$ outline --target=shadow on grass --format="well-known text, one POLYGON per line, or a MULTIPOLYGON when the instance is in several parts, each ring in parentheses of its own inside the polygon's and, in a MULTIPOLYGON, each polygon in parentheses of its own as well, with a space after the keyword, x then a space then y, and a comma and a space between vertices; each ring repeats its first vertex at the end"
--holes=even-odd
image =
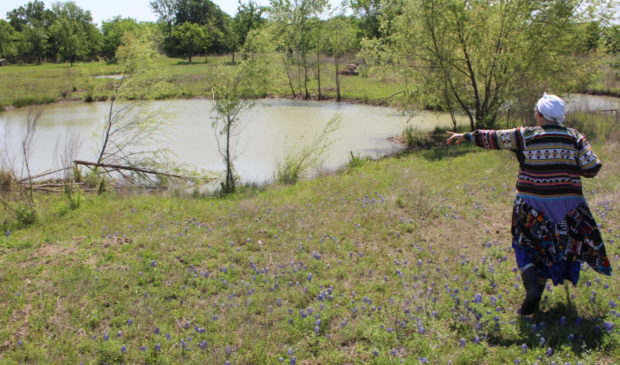
POLYGON ((521 346, 525 343, 528 348, 542 347, 546 349, 551 347, 556 353, 563 348, 578 356, 601 349, 605 342, 605 338, 610 334, 604 329, 602 316, 580 316, 575 306, 570 300, 564 303, 558 303, 544 312, 540 312, 531 317, 520 317, 517 323, 520 331, 519 336, 511 338, 503 338, 501 332, 489 333, 487 341, 491 344, 498 346, 521 346))

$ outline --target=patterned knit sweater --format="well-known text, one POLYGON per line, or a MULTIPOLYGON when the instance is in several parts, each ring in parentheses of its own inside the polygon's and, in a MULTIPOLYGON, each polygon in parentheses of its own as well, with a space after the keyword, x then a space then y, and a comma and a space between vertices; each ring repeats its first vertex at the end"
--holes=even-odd
POLYGON ((520 165, 517 183, 517 195, 524 198, 541 199, 552 199, 583 198, 581 176, 589 178, 593 177, 601 170, 602 165, 583 135, 573 129, 557 125, 548 124, 541 127, 522 127, 506 130, 477 130, 472 133, 466 133, 464 137, 479 147, 490 149, 503 149, 515 151, 520 165))

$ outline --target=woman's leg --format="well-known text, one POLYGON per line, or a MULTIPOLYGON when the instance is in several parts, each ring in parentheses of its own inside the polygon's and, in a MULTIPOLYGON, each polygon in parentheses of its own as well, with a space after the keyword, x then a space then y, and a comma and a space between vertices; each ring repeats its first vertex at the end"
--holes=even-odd
POLYGON ((541 297, 542 291, 540 290, 537 272, 536 267, 532 264, 525 266, 521 273, 522 278, 524 287, 526 291, 526 296, 522 304, 521 309, 521 315, 527 315, 532 314, 538 310, 539 304, 541 297))

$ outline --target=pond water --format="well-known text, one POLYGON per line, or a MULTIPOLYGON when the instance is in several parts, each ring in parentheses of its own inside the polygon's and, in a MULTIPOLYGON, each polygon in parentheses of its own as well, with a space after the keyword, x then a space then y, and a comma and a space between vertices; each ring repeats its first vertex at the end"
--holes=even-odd
MULTIPOLYGON (((234 165, 243 182, 265 182, 273 178, 278 160, 282 161, 288 152, 297 150, 312 143, 331 118, 341 116, 340 128, 329 136, 333 143, 324 154, 323 169, 334 169, 346 164, 352 151, 356 156, 379 157, 396 151, 402 147, 389 141, 388 137, 401 134, 407 124, 423 130, 452 125, 448 114, 423 111, 410 118, 394 109, 357 104, 326 102, 308 102, 273 99, 257 101, 255 106, 241 116, 241 129, 235 140, 237 158, 234 165)), ((102 130, 107 111, 108 103, 64 103, 42 106, 43 114, 39 122, 33 142, 30 162, 32 175, 64 166, 60 161, 66 142, 71 134, 79 135, 80 144, 75 155, 75 159, 95 161, 99 138, 95 135, 102 130)), ((216 139, 211 120, 213 105, 211 100, 175 100, 153 102, 152 107, 165 109, 169 126, 165 130, 166 139, 163 147, 169 147, 174 153, 174 160, 192 168, 221 172, 225 167, 217 148, 216 139)), ((28 107, 0 113, 0 133, 4 133, 3 164, 7 164, 7 156, 13 166, 21 166, 20 145, 28 112, 28 107)))
MULTIPOLYGON (((334 141, 323 156, 322 168, 335 169, 347 163, 351 154, 376 158, 396 151, 403 147, 389 141, 389 137, 401 134, 406 126, 411 125, 420 130, 428 130, 438 126, 452 126, 449 114, 426 111, 420 111, 410 118, 394 109, 358 104, 327 102, 308 102, 274 99, 258 101, 255 106, 241 116, 241 129, 235 139, 237 158, 235 162, 236 171, 244 182, 265 182, 273 179, 278 159, 282 161, 288 152, 297 150, 312 143, 329 120, 339 115, 341 119, 340 128, 329 137, 334 141)), ((76 135, 80 142, 74 156, 75 159, 94 161, 99 139, 96 134, 102 130, 107 112, 108 103, 64 103, 42 106, 43 113, 33 140, 30 162, 32 175, 64 166, 61 160, 66 142, 71 135, 76 135)), ((174 100, 153 102, 151 107, 165 110, 169 125, 164 132, 166 139, 160 147, 169 147, 174 153, 174 161, 188 167, 221 173, 225 167, 217 146, 216 139, 211 120, 213 104, 211 100, 174 100)), ((9 165, 19 171, 21 143, 28 107, 0 113, 0 152, 3 166, 9 165)), ((568 101, 568 109, 573 110, 600 110, 619 109, 620 99, 585 95, 573 95, 568 101)), ((458 117, 459 123, 469 123, 465 117, 458 117)))

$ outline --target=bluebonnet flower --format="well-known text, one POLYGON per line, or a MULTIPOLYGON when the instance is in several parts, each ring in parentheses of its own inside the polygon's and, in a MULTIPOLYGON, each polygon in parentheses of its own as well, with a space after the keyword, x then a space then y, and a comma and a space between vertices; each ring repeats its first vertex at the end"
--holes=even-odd
POLYGON ((23 346, 23 342, 20 340, 18 340, 18 346, 21 347, 23 346))
POLYGON ((118 331, 117 333, 117 337, 122 337, 123 334, 122 331, 118 331))
POLYGON ((607 332, 611 334, 613 332, 615 325, 613 322, 606 322, 608 321, 604 322, 604 326, 607 331, 607 332))
POLYGON ((547 347, 546 354, 549 357, 553 356, 554 351, 553 350, 550 346, 548 349, 547 347))
POLYGON ((156 265, 156 261, 154 260, 152 260, 150 265, 152 266, 150 267, 155 267, 156 265))
POLYGON ((466 340, 463 338, 461 338, 459 342, 459 347, 462 348, 466 346, 466 340))
POLYGON ((133 323, 133 319, 131 318, 129 318, 127 322, 128 326, 131 326, 133 323))
POLYGON ((122 353, 126 353, 127 351, 127 349, 125 345, 122 345, 121 347, 121 351, 122 353))
POLYGON ((142 346, 141 349, 141 351, 144 351, 142 352, 146 351, 146 346, 142 346))
POLYGON ((109 336, 107 332, 108 331, 104 331, 103 333, 103 337, 104 341, 108 341, 109 340, 109 336))
POLYGON ((295 365, 296 363, 296 357, 295 359, 294 357, 290 359, 290 363, 291 365, 295 365))

